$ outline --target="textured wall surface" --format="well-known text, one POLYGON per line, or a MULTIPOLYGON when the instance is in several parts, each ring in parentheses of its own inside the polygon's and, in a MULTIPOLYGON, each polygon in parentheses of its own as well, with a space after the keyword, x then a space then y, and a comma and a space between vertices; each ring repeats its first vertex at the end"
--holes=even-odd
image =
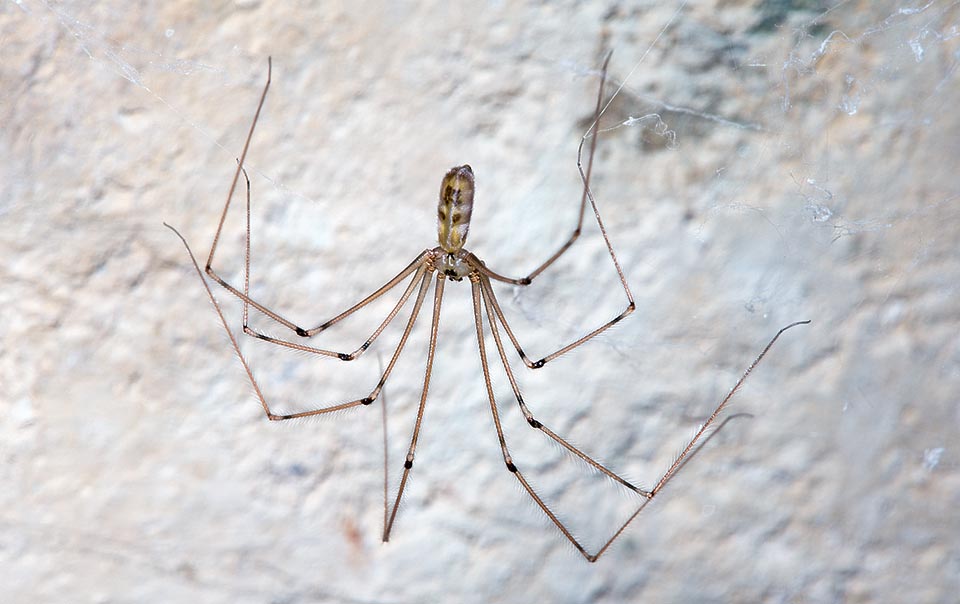
MULTIPOLYGON (((834 602, 953 602, 960 587, 960 177, 960 3, 952 1, 448 2, 75 2, 25 0, 0 4, 0 465, 0 582, 5 602, 834 602), (179 240, 162 223, 178 227, 204 261, 272 55, 274 80, 246 163, 252 181, 252 293, 304 326, 315 326, 382 284, 436 239, 435 198, 447 168, 469 162, 478 178, 469 248, 500 273, 523 275, 554 251, 574 226, 579 198, 576 147, 590 124, 602 57, 611 48, 613 83, 623 85, 604 113, 593 188, 638 310, 609 332, 535 372, 509 353, 527 402, 542 422, 631 479, 650 487, 777 329, 793 320, 814 320, 785 334, 736 397, 723 427, 595 565, 585 562, 504 468, 482 380, 468 284, 448 283, 417 462, 389 544, 382 545, 385 399, 389 489, 396 489, 421 387, 430 320, 429 299, 380 402, 369 407, 293 422, 267 422, 179 240)), ((537 359, 620 312, 626 301, 594 221, 579 242, 529 288, 499 287, 497 293, 525 348, 537 359)), ((517 464, 589 549, 601 545, 640 502, 523 423, 488 335, 494 387, 517 464)), ((264 391, 280 413, 342 402, 369 393, 406 320, 406 310, 365 355, 352 363, 287 351, 246 337, 241 342, 264 391)), ((236 197, 216 259, 224 276, 243 282, 243 198, 236 197)), ((389 310, 395 296, 318 339, 318 346, 356 347, 389 310)), ((232 329, 241 327, 242 308, 217 288, 232 329)), ((285 330, 256 315, 252 324, 279 337, 285 330)))

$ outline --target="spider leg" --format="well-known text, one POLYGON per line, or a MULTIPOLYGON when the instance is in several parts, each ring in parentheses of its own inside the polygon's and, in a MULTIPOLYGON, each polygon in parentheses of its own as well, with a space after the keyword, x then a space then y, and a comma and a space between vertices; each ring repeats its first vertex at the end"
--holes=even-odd
POLYGON ((650 493, 635 486, 598 462, 560 436, 536 419, 525 403, 508 360, 496 323, 489 299, 477 280, 472 283, 475 297, 482 297, 487 316, 488 323, 494 339, 502 364, 510 383, 519 407, 527 422, 533 428, 538 429, 563 447, 581 459, 596 470, 642 496, 648 497, 650 493))
POLYGON ((223 312, 203 274, 203 272, 185 238, 171 225, 163 223, 176 234, 183 244, 214 308, 244 369, 267 418, 272 421, 285 420, 323 414, 369 404, 375 400, 381 391, 404 347, 424 301, 432 273, 428 272, 423 275, 419 291, 405 329, 387 367, 383 372, 376 386, 368 396, 347 402, 290 414, 277 414, 272 411, 246 359, 240 349, 239 344, 233 332, 229 327, 223 312))
POLYGON ((480 304, 480 291, 474 282, 472 290, 474 315, 478 345, 484 380, 490 406, 503 458, 507 468, 517 479, 523 488, 560 531, 587 560, 593 562, 597 556, 590 555, 559 518, 547 505, 537 493, 523 475, 514 462, 507 446, 494 395, 486 353, 482 323, 482 316, 480 304))
POLYGON ((635 310, 635 302, 605 227, 589 184, 591 177, 599 123, 607 67, 610 57, 609 52, 603 64, 601 79, 593 122, 578 146, 577 165, 583 185, 581 207, 577 225, 570 237, 550 258, 526 277, 517 279, 504 276, 487 268, 483 262, 473 254, 468 254, 468 261, 483 277, 483 286, 488 295, 493 301, 494 308, 510 339, 525 364, 530 368, 536 369, 582 344, 611 327, 635 310), (509 326, 499 305, 494 297, 490 279, 515 285, 525 286, 554 262, 571 246, 580 234, 587 201, 591 207, 605 243, 627 298, 628 305, 619 315, 580 338, 566 345, 534 362, 526 356, 509 326), (582 162, 583 147, 588 136, 591 136, 587 166, 585 171, 582 162))
POLYGON ((481 275, 481 285, 485 294, 485 298, 489 300, 497 317, 504 328, 508 337, 526 366, 532 369, 537 369, 610 328, 631 313, 635 307, 633 302, 622 312, 611 320, 578 339, 545 356, 537 361, 531 361, 524 351, 509 325, 496 297, 489 280, 485 275, 481 275))
POLYGON ((304 330, 258 302, 249 297, 250 266, 251 216, 251 204, 250 181, 242 164, 237 164, 244 177, 246 186, 246 226, 244 288, 242 293, 208 267, 207 273, 226 290, 243 301, 243 330, 245 334, 278 344, 310 352, 336 357, 342 360, 352 360, 361 354, 393 319, 405 301, 410 292, 404 295, 387 318, 368 340, 352 353, 348 354, 305 346, 300 346, 284 340, 267 336, 249 327, 249 305, 271 319, 291 329, 302 337, 310 337, 336 324, 393 289, 405 278, 425 264, 428 252, 426 249, 389 281, 368 296, 333 318, 312 329, 304 330))
MULTIPOLYGON (((243 327, 243 332, 258 339, 285 347, 305 352, 334 357, 344 361, 350 361, 360 356, 394 319, 401 309, 406 303, 417 283, 421 281, 427 269, 421 255, 418 259, 420 263, 419 267, 413 264, 398 276, 406 277, 416 268, 414 276, 400 298, 387 316, 370 336, 356 349, 350 353, 340 352, 308 346, 267 335, 249 327, 245 319, 243 327)), ((364 305, 384 294, 388 290, 381 288, 376 294, 363 301, 364 305)), ((357 309, 351 308, 348 313, 357 309)))
MULTIPOLYGON (((665 486, 700 450, 717 431, 709 431, 727 405, 753 371, 784 332, 799 325, 810 324, 809 320, 792 323, 780 329, 748 367, 727 394, 720 402, 708 418, 700 427, 681 452, 649 493, 648 498, 638 508, 617 530, 592 558, 587 558, 592 562, 599 558, 665 486)), ((718 426, 717 430, 721 429, 733 416, 727 418, 718 426)))
MULTIPOLYGON (((250 248, 251 231, 250 226, 250 181, 244 168, 244 162, 272 79, 272 59, 268 57, 268 76, 265 84, 229 189, 223 210, 221 214, 204 270, 206 274, 231 294, 243 301, 244 332, 255 337, 261 336, 248 330, 248 314, 251 307, 302 337, 310 337, 319 333, 339 322, 389 291, 411 274, 422 264, 427 252, 421 254, 405 268, 380 288, 345 311, 313 328, 305 329, 253 299, 249 296, 250 248), (244 175, 246 186, 246 224, 244 284, 242 292, 217 273, 213 266, 214 258, 233 196, 241 173, 244 175)), ((362 347, 350 355, 329 351, 317 353, 331 356, 355 358, 362 351, 362 347)), ((375 333, 374 337, 366 343, 368 345, 379 333, 375 333)), ((382 325, 378 332, 386 326, 382 325)))
MULTIPOLYGON (((481 290, 474 286, 473 291, 474 312, 480 357, 489 401, 505 463, 531 497, 563 534, 589 562, 595 562, 627 528, 665 486, 699 451, 716 432, 708 432, 732 398, 782 334, 795 326, 809 324, 809 320, 792 323, 780 329, 748 367, 729 392, 721 401, 666 471, 657 482, 655 487, 649 492, 638 491, 646 497, 637 509, 614 533, 594 555, 587 552, 562 522, 549 508, 524 477, 513 461, 506 444, 493 392, 483 336, 480 303, 481 290)), ((501 341, 497 334, 493 318, 490 313, 490 305, 487 304, 488 319, 502 359, 506 361, 501 341)), ((533 417, 524 406, 517 392, 523 413, 533 427, 541 427, 532 422, 533 417)), ((564 446, 590 463, 587 457, 564 442, 557 440, 564 446)), ((511 372, 507 368, 507 373, 513 387, 517 391, 511 372)), ((730 418, 726 418, 717 429, 722 428, 730 418)), ((606 475, 619 479, 607 470, 606 475)), ((597 470, 606 470, 597 464, 597 470)))
POLYGON ((225 203, 211 247, 205 267, 206 272, 219 281, 219 278, 214 277, 213 270, 211 266, 227 214, 232 197, 235 190, 252 137, 254 131, 268 91, 271 83, 272 73, 272 57, 268 57, 268 72, 267 79, 260 97, 256 111, 247 135, 241 155, 237 162, 238 164, 231 182, 225 203))
POLYGON ((308 330, 300 334, 308 337, 333 325, 387 293, 412 272, 416 271, 415 275, 401 297, 387 316, 369 337, 356 349, 350 353, 340 352, 308 346, 267 335, 249 327, 249 304, 270 314, 274 314, 249 298, 250 254, 251 229, 250 224, 250 183, 246 170, 241 167, 246 183, 246 238, 244 288, 243 294, 234 291, 233 287, 225 283, 220 283, 243 300, 243 332, 247 335, 281 346, 310 353, 333 357, 345 361, 353 360, 361 355, 393 320, 407 301, 413 289, 425 272, 428 252, 424 251, 399 273, 372 294, 315 330, 308 330))
MULTIPOLYGON (((388 415, 387 410, 388 398, 385 390, 381 398, 381 419, 383 454, 383 526, 385 531, 389 515, 389 468, 388 425, 388 415)), ((378 361, 381 373, 383 373, 382 360, 378 354, 378 361)))
POLYGON ((651 496, 655 496, 684 463, 685 459, 701 438, 715 421, 732 398, 741 387, 748 377, 769 351, 783 333, 796 326, 809 324, 811 320, 806 320, 792 323, 780 329, 748 367, 737 381, 733 387, 720 402, 708 418, 701 426, 673 463, 658 481, 651 492, 651 496))
POLYGON ((244 301, 244 323, 246 323, 248 311, 248 303, 264 314, 287 327, 296 331, 300 329, 293 323, 253 300, 247 295, 249 290, 250 230, 250 182, 243 165, 272 79, 272 57, 268 57, 268 71, 267 80, 263 89, 240 156, 237 161, 237 167, 231 182, 225 202, 211 246, 204 271, 207 275, 231 293, 244 301), (242 293, 230 284, 217 273, 213 267, 213 261, 229 209, 241 172, 246 179, 247 205, 245 275, 244 292, 242 293))
POLYGON ((433 309, 433 316, 422 391, 410 445, 404 461, 403 470, 399 487, 388 521, 385 526, 382 538, 384 542, 388 541, 406 485, 409 475, 413 466, 415 452, 422 424, 425 405, 427 398, 432 370, 432 366, 435 354, 437 337, 445 278, 443 274, 438 274, 437 279, 433 309))
POLYGON ((607 53, 601 69, 601 80, 598 92, 593 121, 584 138, 591 136, 586 172, 583 180, 584 184, 576 226, 566 241, 544 262, 528 274, 525 278, 513 279, 499 275, 491 271, 483 271, 488 277, 517 285, 527 285, 563 255, 573 244, 581 234, 584 216, 588 200, 589 183, 591 178, 594 156, 598 138, 597 133, 602 107, 603 93, 608 64, 613 51, 607 53))

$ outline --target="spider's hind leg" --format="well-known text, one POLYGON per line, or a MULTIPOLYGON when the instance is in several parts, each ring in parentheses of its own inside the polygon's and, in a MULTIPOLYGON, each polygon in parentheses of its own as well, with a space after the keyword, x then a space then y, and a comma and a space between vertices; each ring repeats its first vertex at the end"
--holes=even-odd
POLYGON ((186 249, 196 273, 202 284, 208 297, 212 304, 236 354, 242 365, 265 415, 272 421, 279 421, 324 414, 361 406, 368 406, 374 401, 382 390, 404 348, 413 327, 419 315, 432 275, 432 271, 426 271, 421 278, 419 291, 406 326, 387 366, 373 390, 367 396, 342 403, 319 407, 310 410, 291 413, 277 413, 272 410, 245 356, 241 350, 238 340, 229 326, 223 311, 203 273, 188 243, 181 233, 169 224, 164 223, 179 238, 186 249))
MULTIPOLYGON (((477 276, 472 282, 473 307, 478 345, 483 375, 488 399, 505 465, 508 471, 513 474, 530 497, 574 547, 590 562, 594 562, 600 554, 591 554, 529 483, 515 462, 507 445, 494 393, 486 352, 481 305, 481 295, 482 287, 479 282, 481 277, 477 276)), ((488 320, 502 360, 521 409, 529 425, 542 431, 570 452, 579 457, 593 468, 645 498, 641 508, 650 500, 652 494, 637 488, 554 433, 533 417, 523 402, 509 366, 488 305, 488 320)))
MULTIPOLYGON (((597 471, 641 496, 649 497, 651 493, 632 484, 591 457, 554 432, 535 417, 524 401, 517 382, 509 363, 503 343, 496 322, 496 317, 492 308, 490 296, 481 283, 474 282, 475 297, 482 298, 488 322, 501 362, 518 404, 521 412, 529 426, 542 432, 569 452, 578 457, 597 471)), ((486 357, 484 352, 482 360, 486 365, 486 357)))

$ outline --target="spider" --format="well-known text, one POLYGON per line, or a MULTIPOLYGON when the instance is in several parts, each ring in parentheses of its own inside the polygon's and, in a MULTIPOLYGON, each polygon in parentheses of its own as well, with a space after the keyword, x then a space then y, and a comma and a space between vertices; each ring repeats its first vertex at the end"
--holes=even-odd
POLYGON ((635 486, 577 448, 537 419, 524 401, 509 361, 500 325, 525 366, 534 371, 607 330, 635 311, 635 302, 600 215, 590 185, 590 181, 609 58, 609 53, 603 63, 592 124, 578 146, 577 166, 583 186, 578 221, 570 236, 553 254, 525 277, 511 278, 493 271, 479 258, 465 248, 474 201, 475 179, 472 168, 466 164, 450 169, 442 179, 437 212, 439 246, 423 251, 384 285, 349 308, 313 328, 305 329, 250 297, 250 181, 243 164, 272 79, 272 58, 268 58, 268 75, 227 195, 205 268, 200 267, 186 239, 173 227, 165 223, 181 240, 242 365, 267 418, 272 421, 288 420, 370 405, 381 394, 424 304, 431 282, 435 282, 432 309, 432 321, 419 406, 396 497, 385 519, 382 540, 388 542, 414 461, 437 345, 439 320, 446 281, 470 281, 473 310, 481 368, 505 467, 569 542, 590 562, 595 562, 708 439, 704 437, 739 388, 785 330, 810 321, 795 322, 780 329, 748 367, 664 473, 649 491, 635 486), (524 352, 507 320, 491 285, 492 280, 523 287, 530 284, 572 246, 581 233, 587 205, 591 208, 626 297, 626 306, 618 315, 588 333, 535 361, 524 352), (530 427, 539 431, 594 469, 638 495, 643 500, 637 509, 594 554, 587 551, 532 487, 512 457, 505 439, 492 386, 484 332, 484 317, 520 410, 530 427), (243 334, 289 349, 350 361, 362 355, 392 321, 415 293, 413 308, 398 343, 372 392, 352 401, 289 414, 279 414, 272 411, 204 274, 243 302, 243 334), (316 336, 392 290, 408 278, 409 282, 393 308, 368 338, 352 353, 329 350, 267 335, 248 326, 250 306, 303 339, 316 336), (212 265, 231 200, 242 173, 246 183, 246 209, 245 270, 242 291, 221 277, 212 265), (584 142, 591 138, 585 170, 582 161, 584 142))

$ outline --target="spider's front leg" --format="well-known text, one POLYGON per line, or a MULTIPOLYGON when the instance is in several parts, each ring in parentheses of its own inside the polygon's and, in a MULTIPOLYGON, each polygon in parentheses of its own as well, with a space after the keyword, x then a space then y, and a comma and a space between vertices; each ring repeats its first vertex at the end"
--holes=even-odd
POLYGON ((582 137, 578 151, 578 166, 583 184, 577 222, 575 227, 566 241, 545 261, 523 278, 510 278, 499 275, 491 271, 484 272, 488 277, 517 285, 529 285, 538 276, 562 256, 574 243, 579 237, 582 231, 584 215, 588 201, 592 201, 589 185, 592 174, 593 161, 598 137, 599 121, 602 111, 603 94, 608 65, 613 51, 609 51, 606 56, 602 65, 600 83, 592 123, 586 134, 582 137), (586 172, 582 169, 580 160, 582 153, 583 143, 589 135, 591 140, 588 157, 586 172))
MULTIPOLYGON (((351 361, 363 354, 394 319, 410 297, 417 283, 422 280, 428 270, 428 251, 424 251, 402 271, 383 286, 369 296, 321 326, 320 331, 336 323, 371 303, 392 289, 405 278, 414 273, 413 277, 399 299, 385 318, 367 339, 353 351, 349 353, 317 348, 271 336, 255 330, 248 325, 246 312, 244 313, 243 332, 248 335, 267 342, 285 347, 310 353, 333 357, 343 361, 351 361)), ((308 337, 314 334, 308 333, 300 334, 308 337)))
POLYGON ((524 278, 510 278, 491 270, 475 255, 469 254, 468 261, 475 270, 481 274, 481 281, 485 299, 490 301, 499 320, 516 350, 527 367, 536 369, 575 348, 610 328, 635 310, 635 302, 600 215, 590 184, 603 98, 603 92, 610 55, 608 52, 603 64, 593 121, 588 131, 581 140, 578 148, 577 165, 583 185, 580 208, 576 227, 566 242, 542 264, 524 278), (519 286, 526 286, 564 254, 573 244, 581 233, 585 210, 588 203, 592 209, 601 233, 627 299, 627 306, 620 314, 576 340, 535 361, 531 360, 524 351, 508 323, 500 306, 495 297, 490 279, 519 286), (589 135, 591 139, 586 171, 581 162, 584 143, 589 135))
POLYGON ((371 404, 381 392, 407 342, 409 335, 421 309, 434 272, 428 268, 420 272, 420 286, 414 306, 400 339, 387 366, 383 371, 377 384, 367 396, 344 403, 320 407, 307 411, 283 414, 273 412, 252 371, 240 348, 239 343, 229 326, 223 312, 188 243, 181 233, 169 224, 163 224, 171 229, 181 241, 186 249, 192 264, 220 320, 252 386, 265 414, 270 421, 286 420, 328 413, 371 404))
POLYGON ((218 224, 204 270, 209 277, 231 294, 243 302, 243 332, 250 336, 279 345, 321 355, 329 356, 347 361, 355 359, 367 349, 393 319, 410 296, 417 282, 423 274, 427 251, 422 253, 385 284, 362 300, 341 313, 311 329, 305 329, 254 299, 250 297, 251 183, 243 165, 271 83, 272 73, 272 60, 268 57, 268 74, 235 171, 218 224), (251 328, 248 321, 250 307, 302 337, 311 337, 338 323, 388 292, 416 270, 417 274, 387 317, 375 331, 353 352, 347 353, 305 346, 261 333, 251 328), (244 268, 244 281, 242 291, 218 274, 213 265, 215 255, 234 193, 241 173, 244 177, 246 193, 246 222, 244 268))
POLYGON ((393 319, 409 297, 419 277, 415 276, 395 306, 378 328, 356 349, 350 353, 327 350, 303 345, 267 335, 255 330, 249 326, 249 306, 253 308, 303 337, 311 337, 333 326, 387 293, 415 271, 421 277, 428 261, 428 249, 422 252, 402 270, 374 292, 344 311, 314 328, 306 330, 281 316, 250 297, 249 292, 251 254, 250 250, 251 234, 251 185, 246 170, 238 162, 238 168, 244 177, 246 186, 246 224, 244 278, 244 285, 242 293, 218 275, 213 269, 211 264, 220 230, 218 229, 205 272, 215 281, 243 302, 243 319, 242 330, 247 335, 279 345, 307 352, 333 357, 347 361, 355 359, 367 349, 393 319))

